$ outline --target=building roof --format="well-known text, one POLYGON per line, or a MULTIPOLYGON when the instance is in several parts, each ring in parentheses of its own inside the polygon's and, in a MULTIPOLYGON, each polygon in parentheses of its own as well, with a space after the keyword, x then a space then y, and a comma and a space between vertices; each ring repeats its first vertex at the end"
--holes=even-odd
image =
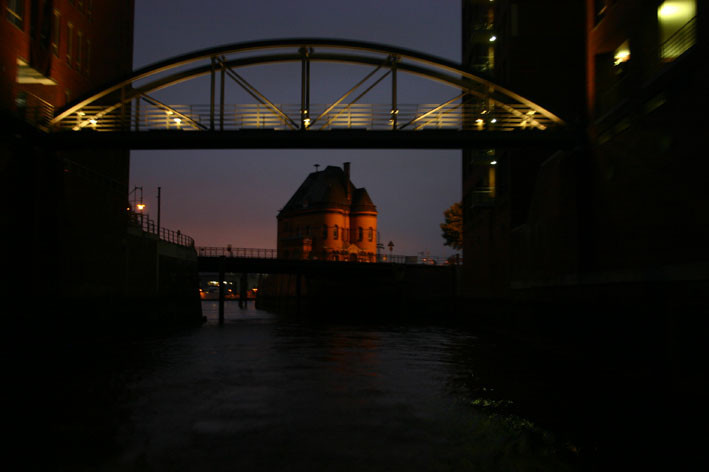
POLYGON ((345 171, 340 167, 328 166, 323 170, 310 173, 295 193, 281 210, 279 216, 285 213, 309 209, 344 208, 349 208, 354 211, 371 211, 376 212, 376 207, 364 188, 357 188, 353 185, 345 171))

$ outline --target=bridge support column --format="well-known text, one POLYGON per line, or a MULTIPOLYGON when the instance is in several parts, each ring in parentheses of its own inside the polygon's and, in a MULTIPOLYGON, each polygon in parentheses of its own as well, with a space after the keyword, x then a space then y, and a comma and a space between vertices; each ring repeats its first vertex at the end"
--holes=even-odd
POLYGON ((390 114, 390 121, 392 126, 392 130, 397 130, 398 114, 399 113, 398 106, 398 102, 397 97, 398 93, 397 88, 397 64, 398 58, 393 56, 392 61, 391 71, 392 75, 392 102, 390 114))
POLYGON ((219 321, 219 325, 224 325, 224 301, 225 293, 224 288, 226 259, 225 256, 220 256, 219 261, 219 300, 218 304, 219 306, 218 311, 219 321))
POLYGON ((211 60, 210 79, 210 124, 209 129, 214 131, 215 119, 215 82, 216 62, 216 58, 212 56, 211 60))
POLYGON ((248 274, 245 272, 241 274, 239 290, 239 307, 242 309, 247 308, 247 304, 248 300, 247 296, 248 286, 247 288, 248 280, 248 274))
POLYGON ((219 128, 222 132, 224 128, 224 122, 225 88, 225 74, 226 72, 223 57, 220 61, 221 68, 220 85, 220 111, 219 128))
POLYGON ((309 113, 310 91, 310 50, 307 48, 301 48, 299 51, 302 57, 301 70, 301 130, 306 131, 310 123, 309 113))

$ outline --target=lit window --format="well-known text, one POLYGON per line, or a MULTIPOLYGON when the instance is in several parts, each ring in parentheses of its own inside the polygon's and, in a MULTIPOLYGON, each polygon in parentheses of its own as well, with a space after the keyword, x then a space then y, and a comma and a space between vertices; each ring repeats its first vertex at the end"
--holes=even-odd
POLYGON ((630 48, 629 46, 629 42, 626 40, 623 44, 616 49, 614 53, 614 66, 618 66, 630 60, 631 54, 630 48))
POLYGON ((666 60, 670 60, 679 56, 695 44, 696 40, 696 26, 695 22, 696 10, 696 0, 665 0, 658 8, 657 13, 660 35, 660 57, 666 60))
POLYGON ((7 5, 7 17, 9 21, 19 28, 23 30, 24 10, 24 6, 25 0, 8 0, 7 5))
POLYGON ((61 30, 61 19, 60 12, 56 8, 53 12, 53 21, 52 40, 51 44, 53 52, 56 57, 59 57, 60 32, 61 30))

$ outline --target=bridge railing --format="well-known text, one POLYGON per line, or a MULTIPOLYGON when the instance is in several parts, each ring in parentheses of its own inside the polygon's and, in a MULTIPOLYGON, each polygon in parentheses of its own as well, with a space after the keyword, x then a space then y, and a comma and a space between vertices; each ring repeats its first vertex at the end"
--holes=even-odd
MULTIPOLYGON (((511 105, 496 108, 486 107, 479 103, 452 103, 445 106, 434 104, 400 104, 393 114, 390 105, 381 104, 327 105, 311 105, 306 126, 309 131, 338 129, 399 130, 446 129, 488 131, 512 131, 516 129, 545 129, 554 124, 550 119, 526 110, 523 106, 511 105)), ((264 104, 224 105, 223 109, 215 111, 210 105, 174 105, 158 107, 147 102, 109 110, 101 106, 87 106, 62 120, 56 128, 61 131, 80 130, 110 131, 127 130, 135 131, 168 130, 240 130, 244 129, 289 130, 300 128, 300 105, 275 105, 281 113, 264 104)))
POLYGON ((274 249, 246 248, 218 247, 198 247, 197 250, 199 256, 206 257, 223 257, 248 258, 277 259, 277 251, 274 249))
MULTIPOLYGON (((253 258, 268 259, 278 259, 277 249, 244 248, 235 248, 228 246, 226 247, 196 247, 198 256, 205 257, 253 258)), ((411 256, 380 253, 376 257, 376 263, 403 264, 445 265, 450 264, 449 258, 430 256, 411 256)), ((456 259, 451 263, 456 264, 461 263, 460 259, 456 259)), ((342 260, 343 264, 349 262, 342 260)))

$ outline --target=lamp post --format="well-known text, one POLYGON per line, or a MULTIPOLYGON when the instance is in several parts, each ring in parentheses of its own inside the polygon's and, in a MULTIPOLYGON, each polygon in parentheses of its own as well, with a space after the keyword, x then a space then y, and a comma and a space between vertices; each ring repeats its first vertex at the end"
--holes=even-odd
POLYGON ((390 253, 390 261, 388 262, 392 262, 394 244, 393 241, 389 241, 389 242, 387 245, 389 249, 390 253))
POLYGON ((140 213, 140 219, 141 229, 143 229, 144 210, 146 206, 143 199, 143 186, 135 186, 133 190, 129 192, 129 196, 130 210, 136 212, 140 213), (140 195, 138 199, 138 197, 138 190, 140 195), (132 194, 132 200, 130 199, 132 194))
POLYGON ((161 187, 158 187, 157 200, 157 229, 156 252, 156 269, 155 273, 156 277, 156 295, 160 295, 160 238, 161 198, 161 187))

